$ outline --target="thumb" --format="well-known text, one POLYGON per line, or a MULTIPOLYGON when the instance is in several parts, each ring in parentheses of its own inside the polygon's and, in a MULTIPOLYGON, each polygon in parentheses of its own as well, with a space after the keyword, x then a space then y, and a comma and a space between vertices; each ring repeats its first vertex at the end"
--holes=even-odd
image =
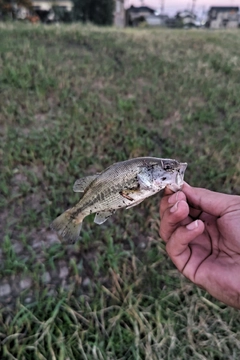
POLYGON ((208 213, 215 216, 221 216, 225 212, 230 200, 233 196, 212 191, 202 188, 192 187, 185 182, 181 190, 185 193, 188 202, 191 207, 195 208, 208 213))

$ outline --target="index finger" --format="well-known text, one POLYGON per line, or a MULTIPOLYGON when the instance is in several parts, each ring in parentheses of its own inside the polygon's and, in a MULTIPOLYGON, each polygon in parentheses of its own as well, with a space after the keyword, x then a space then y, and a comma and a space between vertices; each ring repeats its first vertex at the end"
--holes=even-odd
POLYGON ((202 188, 192 187, 185 182, 182 188, 182 192, 186 195, 190 208, 192 208, 196 210, 200 210, 215 216, 221 216, 231 204, 231 203, 235 201, 236 196, 232 195, 225 194, 212 191, 202 188))
POLYGON ((181 191, 179 191, 175 192, 175 193, 168 189, 162 198, 160 202, 160 217, 162 220, 163 215, 166 210, 174 205, 177 201, 184 200, 186 201, 186 197, 184 193, 181 191))

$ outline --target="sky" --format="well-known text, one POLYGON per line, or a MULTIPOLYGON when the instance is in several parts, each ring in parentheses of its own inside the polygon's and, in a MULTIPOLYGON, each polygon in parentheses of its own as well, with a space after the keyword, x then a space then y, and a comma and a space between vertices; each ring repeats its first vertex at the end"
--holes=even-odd
POLYGON ((164 4, 164 13, 165 13, 171 16, 175 15, 177 11, 181 11, 186 9, 190 10, 194 1, 195 5, 195 10, 198 15, 201 16, 208 11, 211 6, 240 6, 240 0, 125 0, 125 7, 127 8, 132 5, 139 6, 143 5, 151 7, 155 9, 160 8, 162 1, 164 4))

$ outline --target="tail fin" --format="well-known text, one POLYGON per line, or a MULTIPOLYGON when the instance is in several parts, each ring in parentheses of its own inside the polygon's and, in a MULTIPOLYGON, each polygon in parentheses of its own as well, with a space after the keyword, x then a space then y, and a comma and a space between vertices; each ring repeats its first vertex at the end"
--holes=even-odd
POLYGON ((71 210, 67 210, 55 219, 50 226, 54 230, 65 240, 71 243, 75 243, 77 240, 79 236, 81 230, 82 224, 82 222, 76 224, 76 220, 71 216, 71 210))

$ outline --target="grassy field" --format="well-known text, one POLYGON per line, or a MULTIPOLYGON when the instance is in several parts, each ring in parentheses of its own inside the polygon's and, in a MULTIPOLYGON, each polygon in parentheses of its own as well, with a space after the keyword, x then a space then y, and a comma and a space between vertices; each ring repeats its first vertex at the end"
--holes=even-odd
POLYGON ((0 320, 1 359, 105 360, 215 359, 240 359, 240 313, 220 303, 182 277, 167 256, 159 235, 158 195, 147 200, 136 208, 118 212, 101 227, 93 223, 93 216, 85 219, 80 241, 74 245, 63 244, 49 228, 51 221, 60 213, 79 200, 79 194, 73 194, 72 185, 77 178, 100 171, 114 162, 138 156, 172 157, 189 163, 185 178, 190 184, 232 194, 240 194, 240 32, 149 30, 126 30, 102 29, 86 26, 34 26, 0 25, 0 160, 0 293, 1 297, 0 320))

